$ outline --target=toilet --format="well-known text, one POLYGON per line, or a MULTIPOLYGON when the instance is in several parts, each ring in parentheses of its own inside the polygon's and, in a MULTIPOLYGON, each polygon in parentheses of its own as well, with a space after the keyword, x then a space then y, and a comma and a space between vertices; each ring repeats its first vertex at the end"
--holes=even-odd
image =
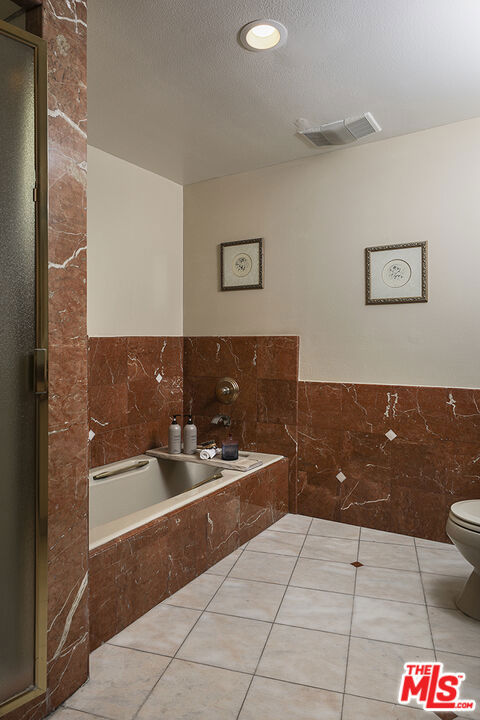
POLYGON ((446 533, 466 560, 473 566, 473 570, 456 602, 458 609, 467 615, 480 621, 480 499, 456 502, 451 506, 446 528, 446 533))

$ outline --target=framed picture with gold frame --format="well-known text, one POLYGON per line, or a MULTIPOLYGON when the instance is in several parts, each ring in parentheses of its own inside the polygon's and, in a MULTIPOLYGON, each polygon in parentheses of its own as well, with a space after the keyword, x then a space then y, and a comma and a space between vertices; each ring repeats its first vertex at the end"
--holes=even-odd
POLYGON ((427 302, 428 298, 427 277, 427 242, 418 242, 393 245, 387 245, 365 248, 366 297, 366 304, 394 304, 427 302))
POLYGON ((220 265, 221 291, 256 289, 263 289, 264 273, 263 263, 264 255, 262 238, 250 239, 250 240, 220 243, 220 265))

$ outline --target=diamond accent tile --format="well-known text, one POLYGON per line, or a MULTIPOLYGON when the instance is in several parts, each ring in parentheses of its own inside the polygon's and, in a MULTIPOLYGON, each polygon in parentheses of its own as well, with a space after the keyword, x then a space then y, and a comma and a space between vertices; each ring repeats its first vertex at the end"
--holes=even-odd
POLYGON ((336 476, 337 480, 342 483, 343 483, 345 479, 346 481, 346 477, 342 471, 340 471, 336 476))
POLYGON ((436 713, 435 711, 434 715, 438 716, 441 720, 453 720, 458 717, 455 713, 451 712, 440 712, 436 713))
POLYGON ((386 437, 391 441, 393 441, 397 436, 397 434, 391 429, 385 433, 386 437))
POLYGON ((363 566, 363 563, 359 562, 360 561, 350 562, 351 565, 357 568, 363 566))

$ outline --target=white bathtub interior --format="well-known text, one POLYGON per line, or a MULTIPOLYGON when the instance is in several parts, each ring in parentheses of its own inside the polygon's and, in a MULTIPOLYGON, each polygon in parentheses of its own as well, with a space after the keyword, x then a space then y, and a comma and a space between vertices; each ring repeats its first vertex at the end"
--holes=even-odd
POLYGON ((186 461, 182 462, 159 459, 145 455, 138 456, 92 469, 89 474, 90 536, 90 548, 92 549, 122 534, 138 527, 162 515, 248 475, 280 459, 283 456, 249 452, 250 456, 261 461, 262 465, 249 472, 240 472, 217 467, 209 462, 201 464, 186 461), (108 477, 93 479, 106 473, 108 477))

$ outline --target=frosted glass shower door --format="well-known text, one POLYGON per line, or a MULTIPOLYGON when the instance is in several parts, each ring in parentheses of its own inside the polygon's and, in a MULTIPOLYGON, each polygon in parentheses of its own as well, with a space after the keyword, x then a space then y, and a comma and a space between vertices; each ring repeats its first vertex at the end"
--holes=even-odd
POLYGON ((42 524, 41 498, 46 446, 46 396, 40 382, 41 364, 46 357, 46 349, 36 350, 45 339, 46 321, 42 296, 46 289, 43 285, 41 227, 44 222, 41 200, 39 170, 43 147, 39 112, 41 40, 0 22, 0 714, 27 699, 40 692, 44 670, 40 665, 44 651, 43 624, 45 588, 40 591, 39 582, 44 580, 44 554, 40 546, 40 532, 46 529, 42 524))

